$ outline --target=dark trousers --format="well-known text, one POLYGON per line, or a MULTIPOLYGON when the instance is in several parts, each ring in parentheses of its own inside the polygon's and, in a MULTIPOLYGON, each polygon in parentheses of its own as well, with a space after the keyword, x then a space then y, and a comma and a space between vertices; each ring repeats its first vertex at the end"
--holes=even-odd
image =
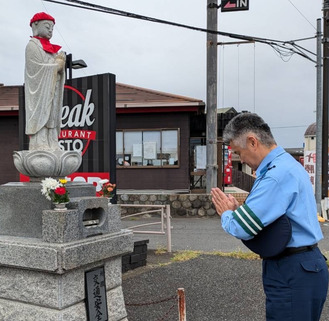
POLYGON ((317 247, 312 250, 307 252, 300 253, 274 260, 266 259, 263 260, 263 284, 266 297, 266 321, 319 321, 322 309, 327 296, 328 284, 328 269, 325 259, 317 247))

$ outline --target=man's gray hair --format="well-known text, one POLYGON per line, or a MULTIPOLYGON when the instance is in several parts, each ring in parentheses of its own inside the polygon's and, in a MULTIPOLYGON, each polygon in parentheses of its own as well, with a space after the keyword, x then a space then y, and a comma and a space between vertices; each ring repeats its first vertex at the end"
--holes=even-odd
POLYGON ((246 140, 245 142, 246 134, 250 133, 255 135, 260 142, 265 146, 270 147, 276 144, 275 140, 268 125, 261 117, 254 113, 241 113, 236 116, 229 122, 225 128, 223 133, 223 137, 224 143, 229 144, 232 140, 236 143, 241 146, 245 146, 246 140))

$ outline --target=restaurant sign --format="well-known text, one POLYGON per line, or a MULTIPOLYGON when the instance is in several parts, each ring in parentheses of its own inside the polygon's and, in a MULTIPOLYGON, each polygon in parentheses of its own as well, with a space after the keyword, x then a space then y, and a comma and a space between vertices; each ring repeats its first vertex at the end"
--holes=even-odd
MULTIPOLYGON (((77 172, 68 176, 68 180, 91 183, 97 186, 97 190, 101 189, 97 184, 98 181, 105 178, 110 179, 111 183, 116 183, 116 166, 115 157, 116 153, 115 144, 116 124, 115 75, 107 73, 105 74, 67 80, 64 89, 64 98, 61 119, 61 131, 59 137, 59 144, 61 149, 67 151, 79 151, 82 155, 82 164, 77 172)), ((23 145, 23 149, 28 149, 28 137, 24 134, 23 145)), ((21 181, 27 181, 27 177, 21 176, 21 181)), ((20 113, 20 117, 24 117, 24 113, 20 113)), ((20 126, 26 123, 21 121, 20 126)), ((24 127, 20 132, 24 133, 24 127)))

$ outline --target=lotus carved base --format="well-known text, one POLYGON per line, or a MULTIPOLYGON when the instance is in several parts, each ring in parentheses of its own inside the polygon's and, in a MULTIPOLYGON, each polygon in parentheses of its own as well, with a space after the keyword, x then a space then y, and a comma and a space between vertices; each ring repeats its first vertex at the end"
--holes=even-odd
POLYGON ((82 159, 81 153, 76 151, 56 151, 34 150, 32 151, 26 150, 22 151, 14 151, 13 156, 15 168, 22 174, 28 176, 32 178, 41 179, 45 177, 64 177, 73 173, 77 171, 80 166, 82 159))

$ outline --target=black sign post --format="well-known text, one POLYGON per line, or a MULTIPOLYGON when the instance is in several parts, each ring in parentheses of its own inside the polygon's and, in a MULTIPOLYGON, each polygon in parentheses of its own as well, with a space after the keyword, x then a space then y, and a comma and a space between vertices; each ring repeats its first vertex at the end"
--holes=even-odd
POLYGON ((221 3, 221 12, 235 11, 248 10, 249 10, 249 0, 222 0, 221 3))
MULTIPOLYGON (((59 141, 60 147, 64 150, 77 150, 82 152, 82 163, 78 172, 70 176, 74 181, 76 176, 83 177, 87 183, 93 183, 97 177, 100 179, 108 178, 111 183, 116 183, 116 94, 115 75, 107 73, 103 74, 67 80, 64 92, 64 100, 62 114, 62 126, 59 141)), ((112 199, 111 203, 116 203, 116 190, 114 190, 115 195, 112 199)))
POLYGON ((99 75, 73 79, 68 80, 65 86, 63 107, 62 114, 62 125, 59 143, 63 150, 77 150, 82 152, 82 163, 79 172, 110 172, 111 176, 111 181, 115 182, 115 134, 116 130, 115 89, 115 76, 111 74, 103 74, 99 75))
POLYGON ((106 294, 105 275, 104 271, 104 267, 101 267, 85 272, 85 279, 86 297, 87 319, 89 321, 108 321, 107 301, 106 294))

